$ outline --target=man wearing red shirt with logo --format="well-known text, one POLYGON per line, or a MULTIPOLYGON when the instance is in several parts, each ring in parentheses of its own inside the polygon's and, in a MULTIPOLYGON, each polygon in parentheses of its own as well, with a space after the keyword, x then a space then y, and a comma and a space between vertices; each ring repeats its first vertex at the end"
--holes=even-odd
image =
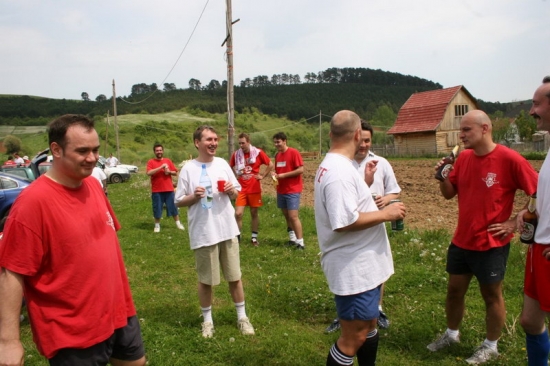
POLYGON ((155 158, 148 161, 146 170, 146 174, 151 177, 152 201, 152 205, 155 223, 154 230, 155 233, 160 232, 160 220, 162 216, 163 206, 166 204, 167 216, 172 216, 176 223, 177 229, 184 230, 184 226, 180 222, 178 210, 174 202, 174 187, 172 177, 177 175, 177 170, 172 161, 168 158, 163 158, 163 146, 160 144, 155 144, 154 147, 155 158))
POLYGON ((274 176, 277 181, 277 205, 282 211, 287 223, 287 230, 289 234, 289 245, 295 245, 297 249, 305 249, 303 237, 302 225, 299 217, 298 212, 303 184, 302 180, 303 168, 303 163, 301 155, 296 149, 287 146, 287 135, 283 132, 279 132, 273 136, 273 141, 277 151, 275 159, 275 174, 274 176))
POLYGON ((252 236, 251 243, 255 246, 259 246, 258 237, 259 221, 258 212, 258 208, 262 206, 262 200, 261 193, 262 189, 260 181, 266 176, 270 177, 270 173, 273 168, 273 164, 264 151, 251 145, 249 134, 242 133, 238 136, 240 149, 234 152, 230 160, 230 165, 234 170, 239 182, 242 187, 236 200, 236 207, 235 216, 239 229, 242 233, 242 219, 245 207, 250 206, 252 236), (263 164, 267 166, 263 174, 260 174, 260 168, 263 164))

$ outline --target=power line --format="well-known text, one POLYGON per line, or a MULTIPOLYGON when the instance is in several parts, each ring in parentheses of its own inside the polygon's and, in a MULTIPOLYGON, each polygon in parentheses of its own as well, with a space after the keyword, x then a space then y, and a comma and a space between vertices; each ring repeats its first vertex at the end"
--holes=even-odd
MULTIPOLYGON (((209 2, 209 0, 206 0, 206 2, 196 23, 185 45, 174 64, 164 79, 160 84, 163 85, 164 83, 170 75, 178 63, 191 40, 201 20, 204 13, 209 2)), ((140 101, 136 102, 132 102, 125 100, 121 98, 122 101, 128 104, 134 105, 139 104, 144 102, 153 96, 159 89, 157 88, 156 90, 144 99, 140 101)))

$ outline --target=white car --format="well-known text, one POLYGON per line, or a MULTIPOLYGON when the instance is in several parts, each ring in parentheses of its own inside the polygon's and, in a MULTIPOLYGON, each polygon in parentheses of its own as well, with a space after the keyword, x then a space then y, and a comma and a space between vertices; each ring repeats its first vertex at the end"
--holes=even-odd
MULTIPOLYGON (((118 167, 127 169, 130 173, 137 173, 138 171, 138 167, 134 165, 122 164, 118 164, 116 165, 117 169, 118 167)), ((107 167, 108 167, 108 164, 106 162, 106 158, 105 158, 102 156, 99 157, 99 162, 100 162, 107 167)))

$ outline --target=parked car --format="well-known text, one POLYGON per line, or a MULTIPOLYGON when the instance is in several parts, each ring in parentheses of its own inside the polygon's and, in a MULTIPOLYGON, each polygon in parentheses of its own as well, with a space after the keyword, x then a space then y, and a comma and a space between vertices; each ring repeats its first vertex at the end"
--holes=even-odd
MULTIPOLYGON (((125 168, 131 173, 137 173, 138 171, 138 167, 134 165, 122 164, 120 164, 120 163, 116 165, 116 167, 125 168)), ((100 156, 99 159, 99 161, 107 167, 108 167, 108 164, 106 162, 106 158, 102 156, 100 156)))
POLYGON ((17 177, 13 175, 1 172, 0 173, 0 219, 4 219, 9 213, 14 202, 17 197, 25 188, 31 184, 31 181, 27 179, 17 177))
POLYGON ((27 180, 33 181, 40 175, 45 173, 51 166, 51 162, 43 162, 38 164, 38 175, 35 171, 30 163, 23 165, 17 165, 5 164, 0 167, 0 172, 2 172, 22 178, 29 179, 27 180))
POLYGON ((130 179, 130 172, 126 168, 122 168, 118 166, 114 167, 109 167, 105 165, 98 161, 97 166, 103 169, 107 177, 107 183, 121 183, 126 181, 130 179))

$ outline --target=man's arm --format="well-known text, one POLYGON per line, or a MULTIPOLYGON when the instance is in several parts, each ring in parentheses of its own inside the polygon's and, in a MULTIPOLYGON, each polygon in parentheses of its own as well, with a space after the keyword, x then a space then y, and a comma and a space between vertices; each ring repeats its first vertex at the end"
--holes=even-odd
MULTIPOLYGON (((456 196, 456 189, 453 185, 449 180, 447 177, 444 181, 440 181, 440 190, 442 194, 442 196, 446 199, 451 199, 456 196)), ((435 171, 437 172, 440 166, 444 164, 444 159, 441 159, 435 167, 435 171)))
POLYGON ((265 169, 263 173, 259 173, 256 178, 256 179, 261 180, 265 177, 268 176, 270 176, 270 174, 272 171, 274 167, 273 161, 272 163, 271 160, 265 169))
MULTIPOLYGON (((161 170, 162 170, 168 167, 169 166, 165 163, 160 166, 156 168, 151 169, 146 171, 146 174, 149 176, 153 175, 161 170)), ((175 175, 174 173, 173 175, 175 175)))
POLYGON ((289 178, 303 174, 303 166, 300 166, 294 170, 289 172, 279 174, 275 174, 275 175, 277 178, 278 179, 282 179, 289 178))
POLYGON ((0 365, 23 365, 24 350, 20 340, 20 316, 23 293, 23 277, 4 268, 0 268, 0 305, 0 365))
POLYGON ((357 220, 352 224, 342 228, 334 230, 338 232, 349 231, 356 231, 366 229, 387 221, 392 221, 405 218, 406 210, 404 204, 400 202, 398 202, 387 206, 383 209, 378 211, 366 212, 360 212, 357 220))

